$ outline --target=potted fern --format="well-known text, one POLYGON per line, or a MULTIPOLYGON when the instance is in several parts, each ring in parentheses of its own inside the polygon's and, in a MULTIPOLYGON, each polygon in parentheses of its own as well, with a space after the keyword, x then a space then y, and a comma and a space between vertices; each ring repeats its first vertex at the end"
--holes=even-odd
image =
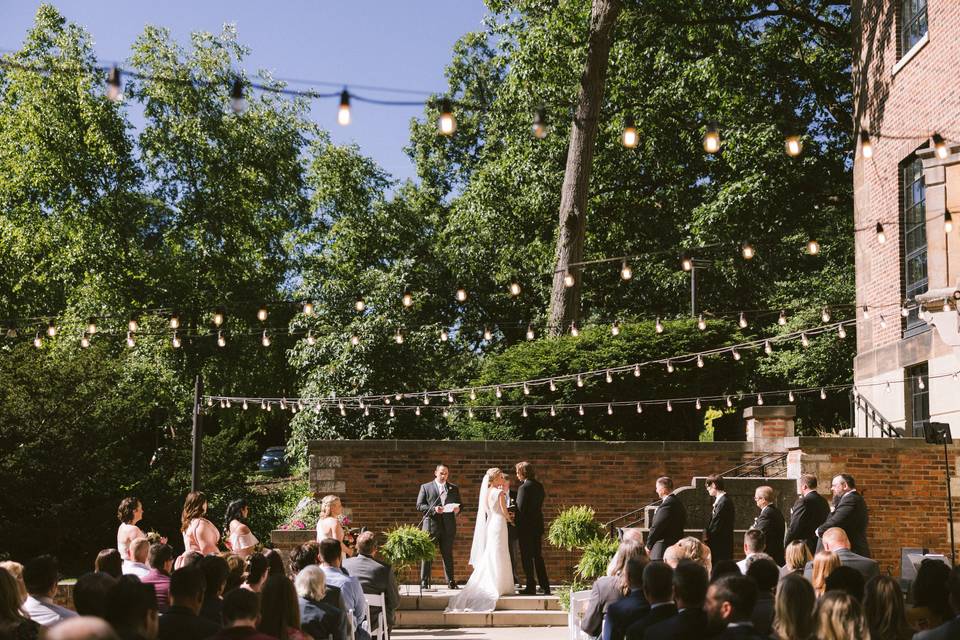
POLYGON ((405 569, 421 562, 431 561, 435 554, 435 545, 428 532, 410 525, 402 525, 386 533, 386 542, 380 547, 380 551, 393 566, 397 576, 405 569))

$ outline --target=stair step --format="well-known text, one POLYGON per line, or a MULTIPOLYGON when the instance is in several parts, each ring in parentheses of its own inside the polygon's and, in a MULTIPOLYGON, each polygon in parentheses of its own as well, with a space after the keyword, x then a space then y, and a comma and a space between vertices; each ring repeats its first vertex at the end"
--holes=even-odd
MULTIPOLYGON (((495 610, 502 610, 513 611, 517 610, 534 611, 561 611, 559 599, 555 596, 505 596, 498 599, 495 610)), ((436 593, 424 592, 424 596, 412 595, 402 595, 397 610, 412 611, 430 611, 446 609, 448 603, 454 592, 436 593)))
POLYGON ((499 610, 487 613, 473 612, 446 613, 441 610, 398 610, 396 612, 396 626, 402 628, 472 627, 513 627, 536 626, 566 626, 568 622, 568 614, 562 611, 530 610, 499 610))

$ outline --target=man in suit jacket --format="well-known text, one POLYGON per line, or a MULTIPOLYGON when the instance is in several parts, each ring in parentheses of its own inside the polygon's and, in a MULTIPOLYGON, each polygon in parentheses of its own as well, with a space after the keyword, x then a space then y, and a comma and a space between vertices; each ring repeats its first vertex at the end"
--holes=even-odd
MULTIPOLYGON (((842 565, 851 567, 860 572, 864 579, 864 584, 872 578, 879 575, 879 566, 876 561, 859 555, 850 550, 851 544, 845 531, 837 526, 824 532, 821 539, 824 550, 834 552, 839 558, 842 565)), ((804 573, 805 577, 812 580, 813 562, 806 563, 804 573)))
POLYGON ((707 618, 707 636, 719 640, 766 640, 752 625, 751 618, 758 594, 758 589, 754 580, 745 576, 733 575, 724 575, 712 583, 707 592, 704 608, 707 618))
MULTIPOLYGON (((350 575, 358 579, 365 594, 383 595, 385 599, 387 624, 389 628, 393 628, 395 621, 395 611, 399 603, 400 596, 397 582, 392 567, 378 561, 374 557, 377 547, 374 533, 366 531, 358 535, 356 542, 357 555, 344 560, 343 565, 350 575)), ((372 630, 376 630, 376 617, 380 609, 375 607, 371 609, 371 620, 372 630)))
POLYGON ((774 490, 769 486, 756 487, 754 500, 760 511, 754 522, 753 527, 763 532, 766 544, 766 553, 772 557, 779 567, 785 565, 784 548, 785 520, 783 514, 774 503, 774 490))
POLYGON ((800 478, 800 487, 801 495, 792 508, 789 526, 786 533, 785 546, 796 539, 804 541, 811 553, 815 554, 818 541, 816 531, 826 520, 830 513, 829 504, 817 491, 817 477, 812 474, 803 474, 800 478))
POLYGON ((517 491, 516 484, 508 474, 503 474, 508 483, 509 489, 507 496, 507 510, 513 517, 507 521, 508 541, 508 547, 510 558, 511 567, 514 584, 519 586, 521 584, 517 572, 519 552, 519 539, 516 524, 516 520, 518 516, 517 503, 517 491))
POLYGON ((643 640, 701 640, 705 635, 707 620, 703 608, 704 601, 708 586, 708 577, 705 567, 690 560, 682 560, 674 570, 672 584, 673 599, 677 608, 677 613, 670 618, 647 627, 643 635, 643 640))
POLYGON ((837 527, 844 529, 851 543, 851 548, 853 552, 861 556, 870 558, 870 551, 866 535, 868 524, 868 511, 862 495, 857 491, 854 478, 847 474, 841 474, 833 478, 831 488, 833 492, 835 508, 822 525, 817 528, 816 534, 822 538, 824 532, 830 528, 837 527))
MULTIPOLYGON (((922 631, 918 633, 914 636, 914 640, 952 640, 960 637, 960 614, 958 616, 933 629, 922 631)), ((949 597, 949 602, 954 612, 960 611, 960 566, 955 566, 951 571, 948 581, 949 597)))
MULTIPOLYGON (((460 506, 455 507, 452 512, 447 512, 444 506, 448 504, 462 505, 458 486, 448 482, 449 470, 445 465, 439 464, 435 470, 435 480, 421 485, 417 500, 417 508, 423 514, 422 529, 428 532, 439 547, 443 563, 445 577, 449 588, 457 589, 454 571, 453 547, 456 530, 456 518, 460 512, 460 506)), ((429 588, 431 580, 432 560, 421 563, 421 586, 429 588)))
POLYGON ((536 480, 534 466, 528 462, 521 462, 516 465, 517 478, 522 482, 517 491, 517 531, 519 539, 521 556, 526 580, 526 588, 519 593, 527 595, 535 595, 534 569, 536 573, 536 579, 543 593, 547 595, 551 593, 544 560, 542 554, 542 539, 544 531, 544 522, 542 510, 545 494, 542 484, 536 480))
POLYGON ((647 613, 627 627, 626 638, 630 640, 642 640, 645 636, 645 632, 650 626, 667 620, 677 614, 677 608, 672 599, 672 589, 673 569, 664 562, 651 562, 644 568, 643 577, 643 592, 651 608, 647 613))
POLYGON ((673 487, 673 482, 670 477, 664 476, 657 479, 656 484, 656 492, 662 501, 660 506, 656 511, 646 541, 646 546, 651 560, 662 560, 665 550, 683 537, 686 520, 686 509, 676 496, 672 495, 673 487))
POLYGON ((714 498, 713 507, 710 520, 705 528, 705 541, 710 549, 713 564, 723 560, 732 560, 733 556, 735 511, 733 500, 726 493, 722 476, 716 475, 709 475, 706 480, 706 487, 709 495, 714 498))
POLYGON ((624 640, 626 629, 634 622, 649 612, 650 607, 644 594, 645 568, 648 564, 644 559, 632 558, 627 561, 625 569, 631 590, 625 597, 609 605, 604 618, 601 639, 606 640, 624 640))

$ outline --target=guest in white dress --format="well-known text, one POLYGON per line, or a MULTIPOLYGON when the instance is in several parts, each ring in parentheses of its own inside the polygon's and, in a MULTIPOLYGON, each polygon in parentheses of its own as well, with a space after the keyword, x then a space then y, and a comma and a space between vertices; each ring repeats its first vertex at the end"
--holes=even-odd
POLYGON ((353 549, 344 544, 345 532, 340 520, 343 514, 342 503, 337 495, 328 495, 322 498, 320 516, 317 525, 317 541, 321 542, 325 539, 334 539, 340 542, 342 547, 341 560, 353 555, 353 549))
POLYGON ((230 503, 227 510, 224 529, 227 540, 227 545, 230 550, 242 558, 246 558, 255 551, 259 541, 249 528, 247 522, 249 515, 249 506, 245 500, 239 499, 230 503))

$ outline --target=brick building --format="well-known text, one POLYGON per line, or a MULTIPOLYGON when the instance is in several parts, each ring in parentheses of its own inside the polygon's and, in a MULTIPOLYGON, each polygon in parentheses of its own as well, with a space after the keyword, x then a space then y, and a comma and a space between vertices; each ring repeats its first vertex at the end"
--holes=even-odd
POLYGON ((956 0, 855 0, 852 5, 855 40, 853 61, 854 109, 858 137, 854 168, 858 326, 858 351, 853 374, 863 402, 857 404, 856 433, 878 436, 883 420, 870 417, 878 413, 904 435, 919 435, 926 421, 950 422, 954 437, 960 436, 960 383, 952 375, 960 366, 955 293, 960 285, 960 24, 960 3, 956 0))

